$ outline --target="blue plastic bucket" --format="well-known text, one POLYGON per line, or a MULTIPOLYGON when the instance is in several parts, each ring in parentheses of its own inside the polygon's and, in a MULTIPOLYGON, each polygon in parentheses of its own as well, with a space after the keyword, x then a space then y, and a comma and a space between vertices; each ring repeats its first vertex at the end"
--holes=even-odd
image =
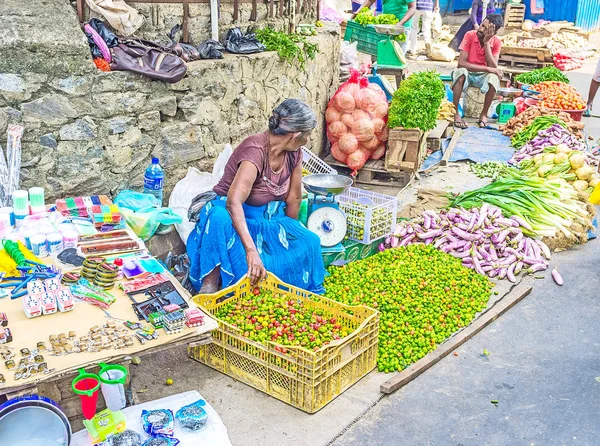
POLYGON ((50 399, 36 395, 30 395, 9 400, 0 406, 0 445, 7 446, 68 446, 71 440, 72 432, 68 419, 57 404, 50 399))

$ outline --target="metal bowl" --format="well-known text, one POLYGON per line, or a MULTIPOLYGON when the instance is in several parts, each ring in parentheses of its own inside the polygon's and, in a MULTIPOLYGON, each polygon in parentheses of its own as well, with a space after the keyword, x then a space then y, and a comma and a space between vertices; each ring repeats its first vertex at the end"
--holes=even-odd
POLYGON ((374 28, 377 33, 382 34, 388 35, 392 35, 396 36, 405 34, 405 30, 404 26, 395 24, 394 25, 388 24, 381 24, 377 25, 368 25, 374 28))
POLYGON ((314 174, 306 176, 302 180, 303 184, 306 190, 316 195, 336 195, 344 193, 353 183, 353 179, 345 175, 333 174, 314 174))
POLYGON ((499 89, 498 90, 498 94, 504 97, 518 97, 522 95, 523 94, 523 90, 514 88, 501 88, 499 89))

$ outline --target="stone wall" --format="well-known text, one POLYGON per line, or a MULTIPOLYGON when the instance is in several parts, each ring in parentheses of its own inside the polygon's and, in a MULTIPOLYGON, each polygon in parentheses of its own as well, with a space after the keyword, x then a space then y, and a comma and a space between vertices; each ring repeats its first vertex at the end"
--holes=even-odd
MULTIPOLYGON (((46 61, 43 65, 30 65, 31 59, 6 63, 4 55, 19 48, 19 38, 10 45, 3 41, 0 27, 0 130, 2 143, 8 123, 24 124, 22 187, 44 186, 49 198, 100 193, 116 194, 121 189, 141 187, 144 171, 153 156, 158 156, 166 170, 166 193, 185 175, 189 165, 210 170, 214 159, 226 143, 236 145, 247 135, 265 130, 272 107, 285 98, 296 97, 307 101, 321 117, 328 100, 337 87, 339 59, 339 27, 323 29, 315 39, 321 51, 316 60, 308 62, 305 72, 280 60, 276 53, 269 52, 248 56, 227 55, 223 60, 190 62, 187 76, 177 84, 166 84, 123 72, 103 73, 95 70, 84 50, 87 44, 76 32, 65 31, 64 27, 78 27, 74 12, 72 17, 60 19, 63 34, 72 33, 69 52, 73 65, 46 61)), ((20 41, 37 47, 39 57, 46 57, 55 50, 49 43, 37 45, 32 35, 21 29, 20 41)), ((317 152, 324 141, 322 120, 311 142, 317 152)), ((3 0, 16 7, 21 0, 3 0)), ((64 0, 51 0, 56 4, 69 4, 64 0)))

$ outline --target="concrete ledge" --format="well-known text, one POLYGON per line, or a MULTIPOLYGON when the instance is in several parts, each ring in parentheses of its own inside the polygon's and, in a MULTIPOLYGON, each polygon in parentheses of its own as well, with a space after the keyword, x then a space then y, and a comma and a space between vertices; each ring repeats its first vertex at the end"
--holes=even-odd
POLYGON ((29 72, 34 73, 58 73, 81 74, 95 70, 85 35, 80 29, 75 12, 68 0, 0 0, 0 72, 19 73, 29 72))

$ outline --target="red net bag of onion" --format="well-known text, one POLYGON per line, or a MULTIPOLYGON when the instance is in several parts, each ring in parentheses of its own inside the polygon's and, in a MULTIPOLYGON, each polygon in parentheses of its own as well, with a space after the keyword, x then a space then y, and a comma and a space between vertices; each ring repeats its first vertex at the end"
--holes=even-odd
POLYGON ((385 143, 388 138, 387 118, 388 110, 388 103, 384 92, 379 85, 372 83, 357 70, 351 70, 350 79, 341 85, 329 102, 326 110, 327 136, 331 144, 331 154, 338 161, 345 164, 355 172, 361 169, 368 159, 380 159, 385 153, 385 143))

